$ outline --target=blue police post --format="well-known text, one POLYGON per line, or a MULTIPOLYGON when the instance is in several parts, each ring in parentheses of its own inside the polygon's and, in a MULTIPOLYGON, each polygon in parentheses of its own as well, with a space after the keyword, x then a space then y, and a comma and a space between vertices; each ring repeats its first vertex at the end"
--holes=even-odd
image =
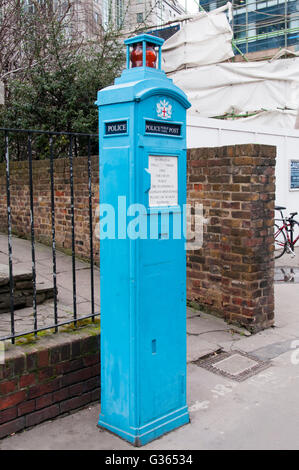
POLYGON ((169 80, 161 69, 161 53, 162 39, 146 34, 125 40, 127 51, 127 67, 113 85, 98 92, 100 168, 100 276, 101 298, 101 411, 98 425, 118 435, 136 446, 140 446, 190 421, 186 401, 186 280, 185 225, 183 207, 186 202, 186 110, 190 105, 185 94, 169 80))

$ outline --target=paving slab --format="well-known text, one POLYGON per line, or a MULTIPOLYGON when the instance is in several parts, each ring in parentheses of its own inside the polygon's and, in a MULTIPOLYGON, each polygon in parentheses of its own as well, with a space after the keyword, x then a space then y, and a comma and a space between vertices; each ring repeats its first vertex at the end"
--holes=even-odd
MULTIPOLYGON (((13 272, 13 276, 15 280, 31 280, 32 278, 32 271, 26 266, 18 264, 17 263, 14 267, 13 272)), ((0 285, 7 284, 9 281, 9 268, 8 264, 0 264, 0 285)))
POLYGON ((298 285, 285 283, 286 284, 275 284, 274 288, 275 298, 275 325, 280 328, 288 327, 299 320, 299 289, 298 285))
POLYGON ((245 337, 235 338, 235 341, 231 342, 224 342, 220 341, 219 344, 225 351, 229 347, 233 350, 240 350, 249 353, 266 345, 272 344, 283 341, 289 338, 288 334, 278 333, 275 328, 271 328, 250 336, 251 337, 245 337))
POLYGON ((0 264, 8 264, 9 260, 8 255, 6 253, 0 252, 0 264))
POLYGON ((187 306, 186 313, 187 318, 198 317, 196 316, 201 316, 202 312, 199 310, 194 308, 188 307, 187 306))
MULTIPOLYGON (((78 296, 86 300, 90 300, 91 296, 91 291, 90 272, 89 268, 84 270, 80 270, 76 271, 76 287, 78 296)), ((62 272, 57 275, 57 280, 58 286, 62 287, 67 290, 71 292, 73 291, 73 282, 72 277, 69 272, 62 272)), ((94 294, 95 300, 98 304, 100 301, 100 288, 99 273, 96 273, 94 281, 94 294)))
POLYGON ((200 315, 188 318, 188 332, 196 334, 214 330, 229 331, 231 327, 221 319, 211 315, 204 313, 200 313, 200 315))
MULTIPOLYGON (((56 260, 56 273, 70 272, 72 269, 72 259, 71 257, 57 251, 56 260)), ((51 251, 48 259, 44 259, 38 260, 38 266, 45 271, 52 273, 53 268, 52 253, 51 251)), ((76 259, 75 263, 76 271, 83 269, 87 269, 90 270, 90 265, 80 260, 76 259)), ((95 271, 100 268, 96 267, 94 269, 95 271)))
MULTIPOLYGON (((77 314, 81 316, 91 315, 92 311, 91 306, 91 302, 87 301, 84 301, 80 303, 77 303, 77 314)), ((72 314, 73 310, 73 305, 71 304, 72 305, 61 306, 59 310, 67 312, 72 314)), ((99 313, 100 312, 100 308, 99 304, 95 304, 95 313, 99 313)))
MULTIPOLYGON (((254 350, 253 355, 262 360, 270 360, 279 356, 287 352, 295 350, 294 349, 294 340, 288 339, 283 341, 278 341, 275 343, 273 343, 266 345, 254 350)), ((298 335, 298 341, 299 339, 299 333, 298 335)))
POLYGON ((199 340, 197 336, 193 336, 187 335, 187 363, 196 361, 200 358, 214 353, 219 350, 219 346, 213 342, 206 341, 203 339, 199 340))

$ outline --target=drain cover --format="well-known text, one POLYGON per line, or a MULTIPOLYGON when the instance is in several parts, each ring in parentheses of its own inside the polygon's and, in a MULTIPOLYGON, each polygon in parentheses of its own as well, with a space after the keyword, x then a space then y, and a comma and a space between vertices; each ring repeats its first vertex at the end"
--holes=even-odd
POLYGON ((255 357, 240 351, 234 351, 232 352, 224 352, 201 359, 195 362, 197 365, 210 371, 234 380, 241 381, 245 380, 263 370, 272 364, 268 361, 262 361, 255 357))
POLYGON ((238 354, 235 354, 212 365, 212 366, 222 372, 228 373, 228 374, 236 376, 248 370, 257 365, 257 362, 253 360, 238 354))

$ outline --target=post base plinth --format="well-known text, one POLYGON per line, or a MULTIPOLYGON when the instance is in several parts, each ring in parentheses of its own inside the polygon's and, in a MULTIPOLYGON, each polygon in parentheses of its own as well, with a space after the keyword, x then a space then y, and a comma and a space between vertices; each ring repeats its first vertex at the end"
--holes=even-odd
POLYGON ((130 427, 126 429, 118 427, 114 424, 109 423, 107 417, 100 415, 98 427, 103 428, 120 437, 136 447, 140 447, 160 437, 165 434, 178 428, 190 422, 188 408, 187 406, 168 414, 145 425, 139 428, 134 428, 130 427))

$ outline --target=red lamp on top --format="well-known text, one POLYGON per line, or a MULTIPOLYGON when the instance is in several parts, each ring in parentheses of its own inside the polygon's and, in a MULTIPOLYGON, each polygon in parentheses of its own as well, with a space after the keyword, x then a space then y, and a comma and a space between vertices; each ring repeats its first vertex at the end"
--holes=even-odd
MULTIPOLYGON (((143 43, 140 42, 133 44, 133 48, 131 53, 130 56, 131 64, 132 68, 138 67, 142 67, 143 65, 143 49, 142 44, 143 43)), ((155 49, 154 44, 148 43, 147 41, 146 46, 146 66, 149 67, 156 68, 157 56, 155 49)))

